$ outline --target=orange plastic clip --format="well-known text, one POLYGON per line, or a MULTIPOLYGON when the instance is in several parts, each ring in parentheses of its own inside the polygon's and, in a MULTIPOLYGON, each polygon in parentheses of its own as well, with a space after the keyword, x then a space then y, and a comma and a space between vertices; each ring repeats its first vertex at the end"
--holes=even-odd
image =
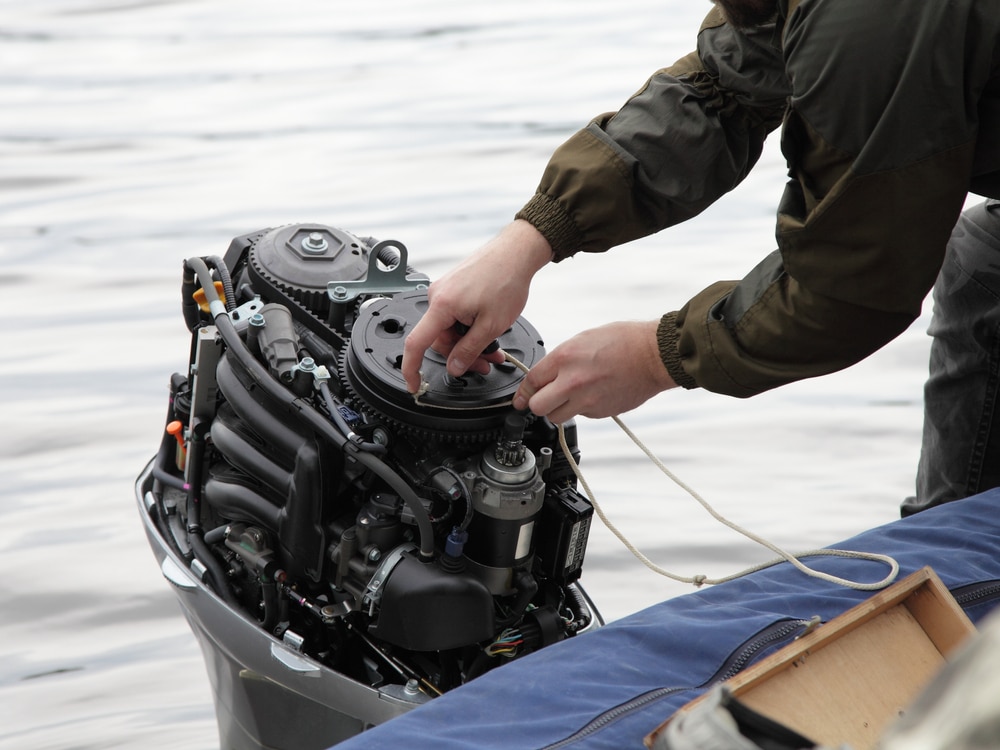
POLYGON ((185 469, 186 457, 186 451, 183 434, 184 430, 184 424, 179 420, 173 420, 166 427, 167 433, 173 436, 177 442, 176 456, 175 461, 178 469, 182 471, 185 469))
MULTIPOLYGON (((210 311, 204 288, 198 288, 192 295, 192 297, 202 311, 206 313, 210 311)), ((223 292, 223 285, 221 281, 214 281, 214 287, 221 301, 225 303, 225 296, 223 292)))

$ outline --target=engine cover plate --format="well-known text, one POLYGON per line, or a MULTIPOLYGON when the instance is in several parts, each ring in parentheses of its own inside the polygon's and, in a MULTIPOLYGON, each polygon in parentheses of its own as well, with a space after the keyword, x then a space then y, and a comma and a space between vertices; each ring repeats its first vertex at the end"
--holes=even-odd
MULTIPOLYGON (((489 439, 501 429, 511 399, 524 375, 518 368, 507 362, 492 367, 486 375, 470 372, 456 379, 446 372, 446 357, 433 350, 428 350, 421 365, 422 376, 428 387, 417 402, 407 390, 401 371, 404 339, 427 309, 427 293, 421 289, 366 301, 359 312, 342 365, 342 378, 369 409, 401 427, 427 431, 445 439, 489 439)), ((544 356, 544 345, 537 331, 522 317, 498 339, 502 349, 530 368, 544 356)))

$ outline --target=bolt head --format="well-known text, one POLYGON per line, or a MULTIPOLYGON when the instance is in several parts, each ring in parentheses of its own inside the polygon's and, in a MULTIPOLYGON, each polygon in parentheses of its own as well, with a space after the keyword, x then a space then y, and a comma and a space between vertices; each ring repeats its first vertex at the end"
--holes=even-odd
POLYGON ((300 245, 303 251, 310 254, 320 254, 324 252, 328 249, 329 245, 322 232, 311 232, 301 240, 300 245))

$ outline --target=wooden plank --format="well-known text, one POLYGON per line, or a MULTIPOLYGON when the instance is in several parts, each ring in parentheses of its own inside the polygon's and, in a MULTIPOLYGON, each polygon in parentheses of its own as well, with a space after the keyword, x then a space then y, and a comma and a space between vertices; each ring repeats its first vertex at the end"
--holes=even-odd
POLYGON ((956 600, 938 579, 938 585, 928 585, 917 588, 905 601, 905 605, 921 624, 930 639, 942 654, 948 656, 976 629, 956 600))

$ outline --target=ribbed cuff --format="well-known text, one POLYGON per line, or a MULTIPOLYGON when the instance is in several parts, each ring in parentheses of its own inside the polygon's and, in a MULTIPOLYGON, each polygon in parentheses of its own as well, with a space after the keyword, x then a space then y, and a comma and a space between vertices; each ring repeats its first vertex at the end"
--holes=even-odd
POLYGON ((676 323, 678 312, 671 312, 662 316, 657 329, 657 342, 661 358, 669 374, 678 385, 686 389, 693 389, 699 387, 695 379, 684 370, 678 349, 679 333, 676 323))
POLYGON ((583 240, 583 235, 573 220, 563 209, 557 200, 543 193, 536 193, 522 209, 516 214, 515 218, 525 220, 531 224, 547 239, 553 250, 553 261, 558 262, 572 256, 579 250, 583 240))

